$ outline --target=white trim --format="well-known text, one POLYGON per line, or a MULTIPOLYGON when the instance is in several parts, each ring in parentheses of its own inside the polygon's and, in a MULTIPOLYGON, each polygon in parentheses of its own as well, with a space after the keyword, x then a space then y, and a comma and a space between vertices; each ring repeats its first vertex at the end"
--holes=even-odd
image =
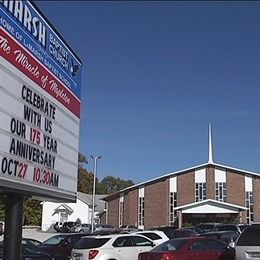
POLYGON ((251 177, 245 176, 245 191, 248 192, 252 192, 253 190, 252 181, 252 177, 250 176, 251 177))
POLYGON ((124 202, 124 194, 120 194, 120 202, 124 202))
POLYGON ((204 210, 213 210, 213 208, 215 212, 213 213, 224 213, 224 211, 226 211, 225 213, 237 213, 242 210, 246 210, 246 207, 225 202, 222 202, 210 199, 206 199, 208 200, 205 200, 193 203, 180 206, 175 208, 175 210, 182 210, 183 213, 212 213, 214 212, 207 212, 204 210), (202 212, 198 212, 198 210, 204 211, 202 212))
POLYGON ((195 173, 195 183, 205 183, 206 181, 206 169, 204 168, 202 169, 196 170, 195 173))
POLYGON ((139 198, 144 197, 144 187, 140 187, 139 190, 139 198))
POLYGON ((102 199, 104 200, 109 197, 114 196, 119 193, 133 189, 134 189, 141 186, 143 187, 145 185, 159 180, 168 178, 172 176, 175 176, 179 174, 188 172, 193 171, 194 171, 197 169, 206 167, 211 166, 215 167, 224 168, 227 172, 228 170, 240 172, 244 174, 260 177, 260 173, 254 172, 249 171, 233 167, 215 163, 204 163, 202 164, 181 170, 180 170, 166 174, 156 178, 137 184, 134 185, 121 190, 111 195, 106 196, 102 199))
POLYGON ((169 181, 169 186, 170 192, 177 192, 177 177, 175 176, 173 177, 171 177, 169 181))
POLYGON ((215 169, 215 183, 220 183, 218 182, 222 183, 226 183, 226 171, 224 170, 219 169, 215 169))

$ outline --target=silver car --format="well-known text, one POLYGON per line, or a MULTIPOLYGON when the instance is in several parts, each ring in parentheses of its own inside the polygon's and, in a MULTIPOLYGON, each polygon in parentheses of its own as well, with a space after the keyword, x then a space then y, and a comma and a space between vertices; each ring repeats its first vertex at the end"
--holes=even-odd
POLYGON ((73 226, 70 230, 70 232, 79 232, 90 233, 91 231, 91 225, 89 224, 77 224, 73 226))

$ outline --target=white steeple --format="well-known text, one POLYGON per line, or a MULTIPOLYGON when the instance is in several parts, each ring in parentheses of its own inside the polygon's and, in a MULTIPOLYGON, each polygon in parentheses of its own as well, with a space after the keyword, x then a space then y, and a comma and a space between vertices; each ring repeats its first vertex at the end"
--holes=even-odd
POLYGON ((209 138, 208 142, 209 148, 208 153, 209 151, 208 158, 208 163, 214 164, 213 163, 213 150, 212 135, 211 124, 209 124, 209 138))

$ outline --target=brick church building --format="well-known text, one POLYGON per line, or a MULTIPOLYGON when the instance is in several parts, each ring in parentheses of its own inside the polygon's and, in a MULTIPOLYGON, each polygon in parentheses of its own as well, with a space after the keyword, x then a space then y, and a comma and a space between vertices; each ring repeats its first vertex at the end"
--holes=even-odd
POLYGON ((104 198, 106 202, 106 210, 104 218, 106 222, 117 227, 132 224, 137 226, 143 229, 155 226, 172 225, 180 227, 190 224, 194 225, 198 223, 206 222, 227 223, 251 223, 260 221, 260 174, 216 163, 213 160, 211 129, 209 126, 209 151, 208 162, 200 165, 167 174, 154 179, 143 182, 127 188, 104 198))

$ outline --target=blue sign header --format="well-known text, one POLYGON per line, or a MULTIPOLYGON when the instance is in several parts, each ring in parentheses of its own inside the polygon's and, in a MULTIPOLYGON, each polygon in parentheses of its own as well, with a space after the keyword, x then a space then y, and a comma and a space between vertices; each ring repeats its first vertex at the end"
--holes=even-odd
POLYGON ((18 0, 0 0, 0 25, 20 43, 24 47, 35 57, 39 60, 42 65, 59 79, 80 101, 81 69, 82 64, 81 62, 62 38, 53 28, 50 24, 40 13, 31 2, 18 0))

